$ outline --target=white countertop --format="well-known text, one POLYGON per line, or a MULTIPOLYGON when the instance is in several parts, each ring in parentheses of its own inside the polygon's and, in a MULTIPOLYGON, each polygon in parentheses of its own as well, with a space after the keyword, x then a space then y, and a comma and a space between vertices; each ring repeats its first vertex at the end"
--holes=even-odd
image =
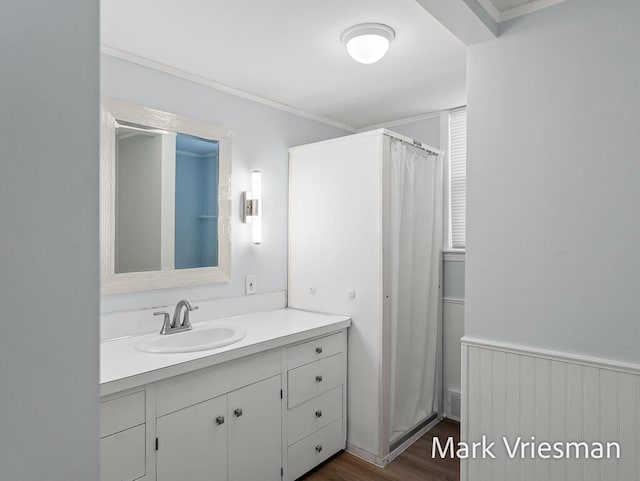
POLYGON ((291 309, 279 309, 271 311, 261 312, 203 322, 194 323, 194 326, 203 325, 219 325, 238 326, 246 331, 246 337, 237 343, 215 349, 185 353, 163 353, 159 354, 140 352, 134 346, 145 337, 158 335, 157 333, 104 341, 100 345, 100 395, 104 396, 231 360, 331 333, 351 326, 351 320, 347 317, 316 313, 291 309))

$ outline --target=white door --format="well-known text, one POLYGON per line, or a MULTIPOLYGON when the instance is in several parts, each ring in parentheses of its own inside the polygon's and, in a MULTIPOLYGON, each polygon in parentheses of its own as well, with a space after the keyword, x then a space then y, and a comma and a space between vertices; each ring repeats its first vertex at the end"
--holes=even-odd
POLYGON ((158 448, 157 455, 157 481, 227 481, 227 431, 228 427, 227 410, 227 396, 225 395, 195 405, 158 418, 157 423, 158 448))
POLYGON ((279 375, 229 393, 228 398, 228 415, 229 419, 228 434, 228 481, 281 481, 281 376, 279 375))

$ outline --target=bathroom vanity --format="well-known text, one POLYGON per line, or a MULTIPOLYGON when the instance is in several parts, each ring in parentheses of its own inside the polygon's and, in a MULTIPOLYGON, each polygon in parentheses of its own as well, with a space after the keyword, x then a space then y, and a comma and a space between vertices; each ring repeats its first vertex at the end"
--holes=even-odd
POLYGON ((346 390, 347 330, 351 321, 347 318, 290 309, 280 309, 196 324, 195 326, 223 325, 243 329, 247 336, 234 344, 213 350, 182 353, 145 353, 135 348, 154 334, 112 340, 101 343, 101 481, 159 481, 194 480, 265 481, 294 480, 344 448, 346 440, 346 390))

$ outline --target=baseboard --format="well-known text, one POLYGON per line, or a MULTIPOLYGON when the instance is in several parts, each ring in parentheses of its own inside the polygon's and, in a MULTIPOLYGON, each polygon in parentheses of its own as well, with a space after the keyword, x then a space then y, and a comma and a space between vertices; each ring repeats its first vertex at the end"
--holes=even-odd
POLYGON ((443 297, 442 301, 445 303, 454 304, 458 304, 463 305, 465 304, 465 300, 462 298, 455 298, 443 297))
POLYGON ((466 337, 462 339, 462 409, 461 438, 466 442, 480 441, 485 434, 489 442, 496 441, 495 459, 470 458, 461 462, 461 481, 493 481, 519 479, 543 479, 640 481, 640 365, 466 337), (530 441, 533 435, 538 446, 544 442, 554 443, 583 442, 588 444, 614 442, 619 444, 621 456, 608 459, 576 458, 575 454, 561 459, 544 459, 539 456, 530 456, 509 458, 504 447, 503 435, 511 443, 519 436, 525 441, 530 441))
POLYGON ((346 451, 351 454, 363 460, 380 467, 384 467, 384 464, 382 464, 382 458, 371 453, 365 450, 352 445, 348 442, 346 446, 346 451))
POLYGON ((383 457, 375 455, 365 450, 347 443, 346 447, 346 451, 355 456, 363 460, 382 468, 391 462, 401 454, 443 419, 443 416, 435 414, 433 419, 423 426, 419 428, 419 429, 387 455, 383 457))
POLYGON ((440 415, 436 415, 434 419, 429 422, 414 433, 411 437, 406 440, 392 451, 389 455, 385 456, 382 461, 384 466, 390 463, 400 455, 436 425, 444 418, 440 415))

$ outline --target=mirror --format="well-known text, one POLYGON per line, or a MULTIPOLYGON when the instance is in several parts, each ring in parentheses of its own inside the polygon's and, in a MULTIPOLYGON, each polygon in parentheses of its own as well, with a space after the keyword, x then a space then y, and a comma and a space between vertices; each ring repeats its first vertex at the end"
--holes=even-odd
POLYGON ((230 268, 230 131, 219 125, 110 99, 103 99, 101 121, 101 221, 102 293, 124 292, 229 281, 230 268))

